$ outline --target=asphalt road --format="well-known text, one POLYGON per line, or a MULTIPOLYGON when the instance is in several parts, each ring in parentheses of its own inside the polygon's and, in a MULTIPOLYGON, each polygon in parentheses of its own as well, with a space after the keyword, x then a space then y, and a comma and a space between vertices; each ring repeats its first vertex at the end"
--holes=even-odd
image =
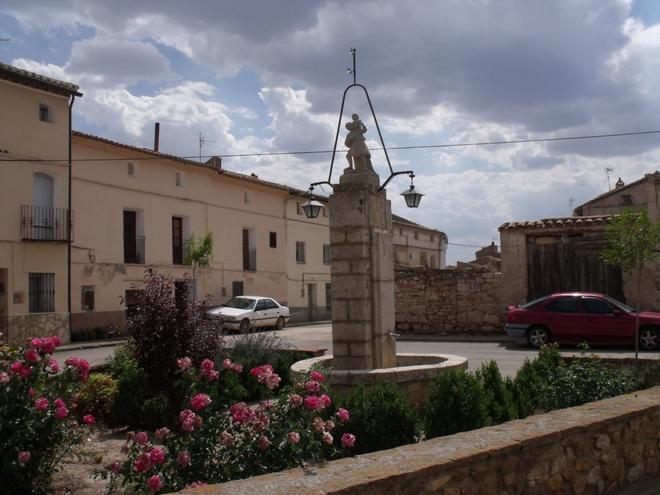
MULTIPOLYGON (((485 341, 481 338, 468 336, 460 337, 436 337, 431 340, 427 338, 401 337, 397 340, 397 352, 435 353, 459 355, 468 358, 469 370, 475 370, 485 361, 495 359, 503 375, 513 376, 526 358, 534 358, 536 351, 521 345, 516 345, 504 339, 493 341, 485 341)), ((302 349, 326 349, 329 354, 332 350, 331 323, 323 323, 303 326, 288 327, 277 333, 295 347, 302 349)), ((103 364, 114 351, 114 346, 79 349, 68 349, 57 352, 55 356, 61 361, 72 355, 87 359, 93 366, 103 364)), ((593 350, 596 354, 616 356, 634 357, 634 351, 630 349, 600 347, 593 350)), ((642 357, 660 359, 660 353, 641 353, 642 357)), ((561 351, 576 353, 575 347, 565 347, 561 351)), ((228 336, 226 340, 231 341, 237 337, 228 336)))

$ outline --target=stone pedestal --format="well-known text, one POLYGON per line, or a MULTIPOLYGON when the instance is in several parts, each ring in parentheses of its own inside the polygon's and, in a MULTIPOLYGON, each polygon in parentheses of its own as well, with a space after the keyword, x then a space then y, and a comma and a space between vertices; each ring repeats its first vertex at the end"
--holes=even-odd
POLYGON ((357 172, 349 168, 344 171, 329 200, 330 212, 331 272, 333 352, 333 368, 345 370, 364 370, 396 367, 396 355, 393 259, 391 229, 391 208, 385 191, 378 191, 379 183, 378 175, 370 171, 357 172))

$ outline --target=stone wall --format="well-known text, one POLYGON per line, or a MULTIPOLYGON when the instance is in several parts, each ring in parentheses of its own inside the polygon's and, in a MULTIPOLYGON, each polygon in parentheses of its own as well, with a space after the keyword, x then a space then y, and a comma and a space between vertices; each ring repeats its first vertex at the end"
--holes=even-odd
POLYGON ((647 390, 481 429, 457 434, 397 448, 330 462, 325 465, 292 470, 181 492, 188 494, 241 495, 259 493, 297 495, 307 494, 376 495, 389 493, 400 495, 456 495, 465 494, 501 495, 616 494, 623 487, 642 479, 657 476, 660 471, 660 386, 647 390))
POLYGON ((501 297, 502 287, 502 274, 484 267, 456 268, 435 270, 431 269, 402 267, 396 264, 395 269, 396 292, 395 299, 397 332, 404 334, 466 334, 502 333, 506 315, 505 305, 501 297))
POLYGON ((13 345, 22 345, 32 338, 37 337, 53 336, 58 335, 63 343, 68 343, 70 339, 69 332, 68 313, 45 313, 43 314, 28 314, 8 317, 6 342, 13 345))

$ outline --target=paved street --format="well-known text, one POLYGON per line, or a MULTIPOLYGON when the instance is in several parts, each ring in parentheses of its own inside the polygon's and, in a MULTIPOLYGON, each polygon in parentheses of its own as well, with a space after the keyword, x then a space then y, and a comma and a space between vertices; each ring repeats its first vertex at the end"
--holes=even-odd
MULTIPOLYGON (((464 337, 438 337, 434 340, 405 338, 401 337, 397 345, 398 352, 417 352, 454 354, 466 357, 469 363, 469 370, 475 370, 484 361, 495 359, 504 375, 512 376, 522 364, 526 358, 533 358, 537 352, 524 346, 511 344, 505 340, 494 342, 478 338, 464 337)), ((331 332, 331 325, 327 323, 286 328, 278 333, 297 348, 306 349, 326 348, 328 353, 332 351, 331 332)), ((70 349, 56 353, 56 357, 63 361, 67 357, 73 355, 85 358, 93 365, 103 364, 107 357, 114 351, 114 347, 100 347, 83 349, 70 349)), ((634 357, 633 349, 620 349, 604 347, 599 347, 593 352, 604 355, 634 357)), ((647 358, 660 358, 660 353, 642 353, 641 356, 647 358)), ((573 346, 561 349, 565 352, 577 352, 573 346)), ((237 337, 228 335, 229 342, 237 337)))

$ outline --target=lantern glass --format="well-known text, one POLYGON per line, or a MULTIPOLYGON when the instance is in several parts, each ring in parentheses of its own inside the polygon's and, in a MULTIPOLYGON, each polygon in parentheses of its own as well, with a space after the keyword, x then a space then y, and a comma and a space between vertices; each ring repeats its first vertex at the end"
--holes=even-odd
POLYGON ((323 207, 323 204, 317 201, 310 198, 306 203, 301 206, 307 218, 317 218, 320 212, 323 207))
POLYGON ((416 190, 414 185, 411 185, 410 188, 401 193, 404 198, 406 203, 409 208, 417 208, 419 205, 422 198, 425 195, 418 190, 416 190))

